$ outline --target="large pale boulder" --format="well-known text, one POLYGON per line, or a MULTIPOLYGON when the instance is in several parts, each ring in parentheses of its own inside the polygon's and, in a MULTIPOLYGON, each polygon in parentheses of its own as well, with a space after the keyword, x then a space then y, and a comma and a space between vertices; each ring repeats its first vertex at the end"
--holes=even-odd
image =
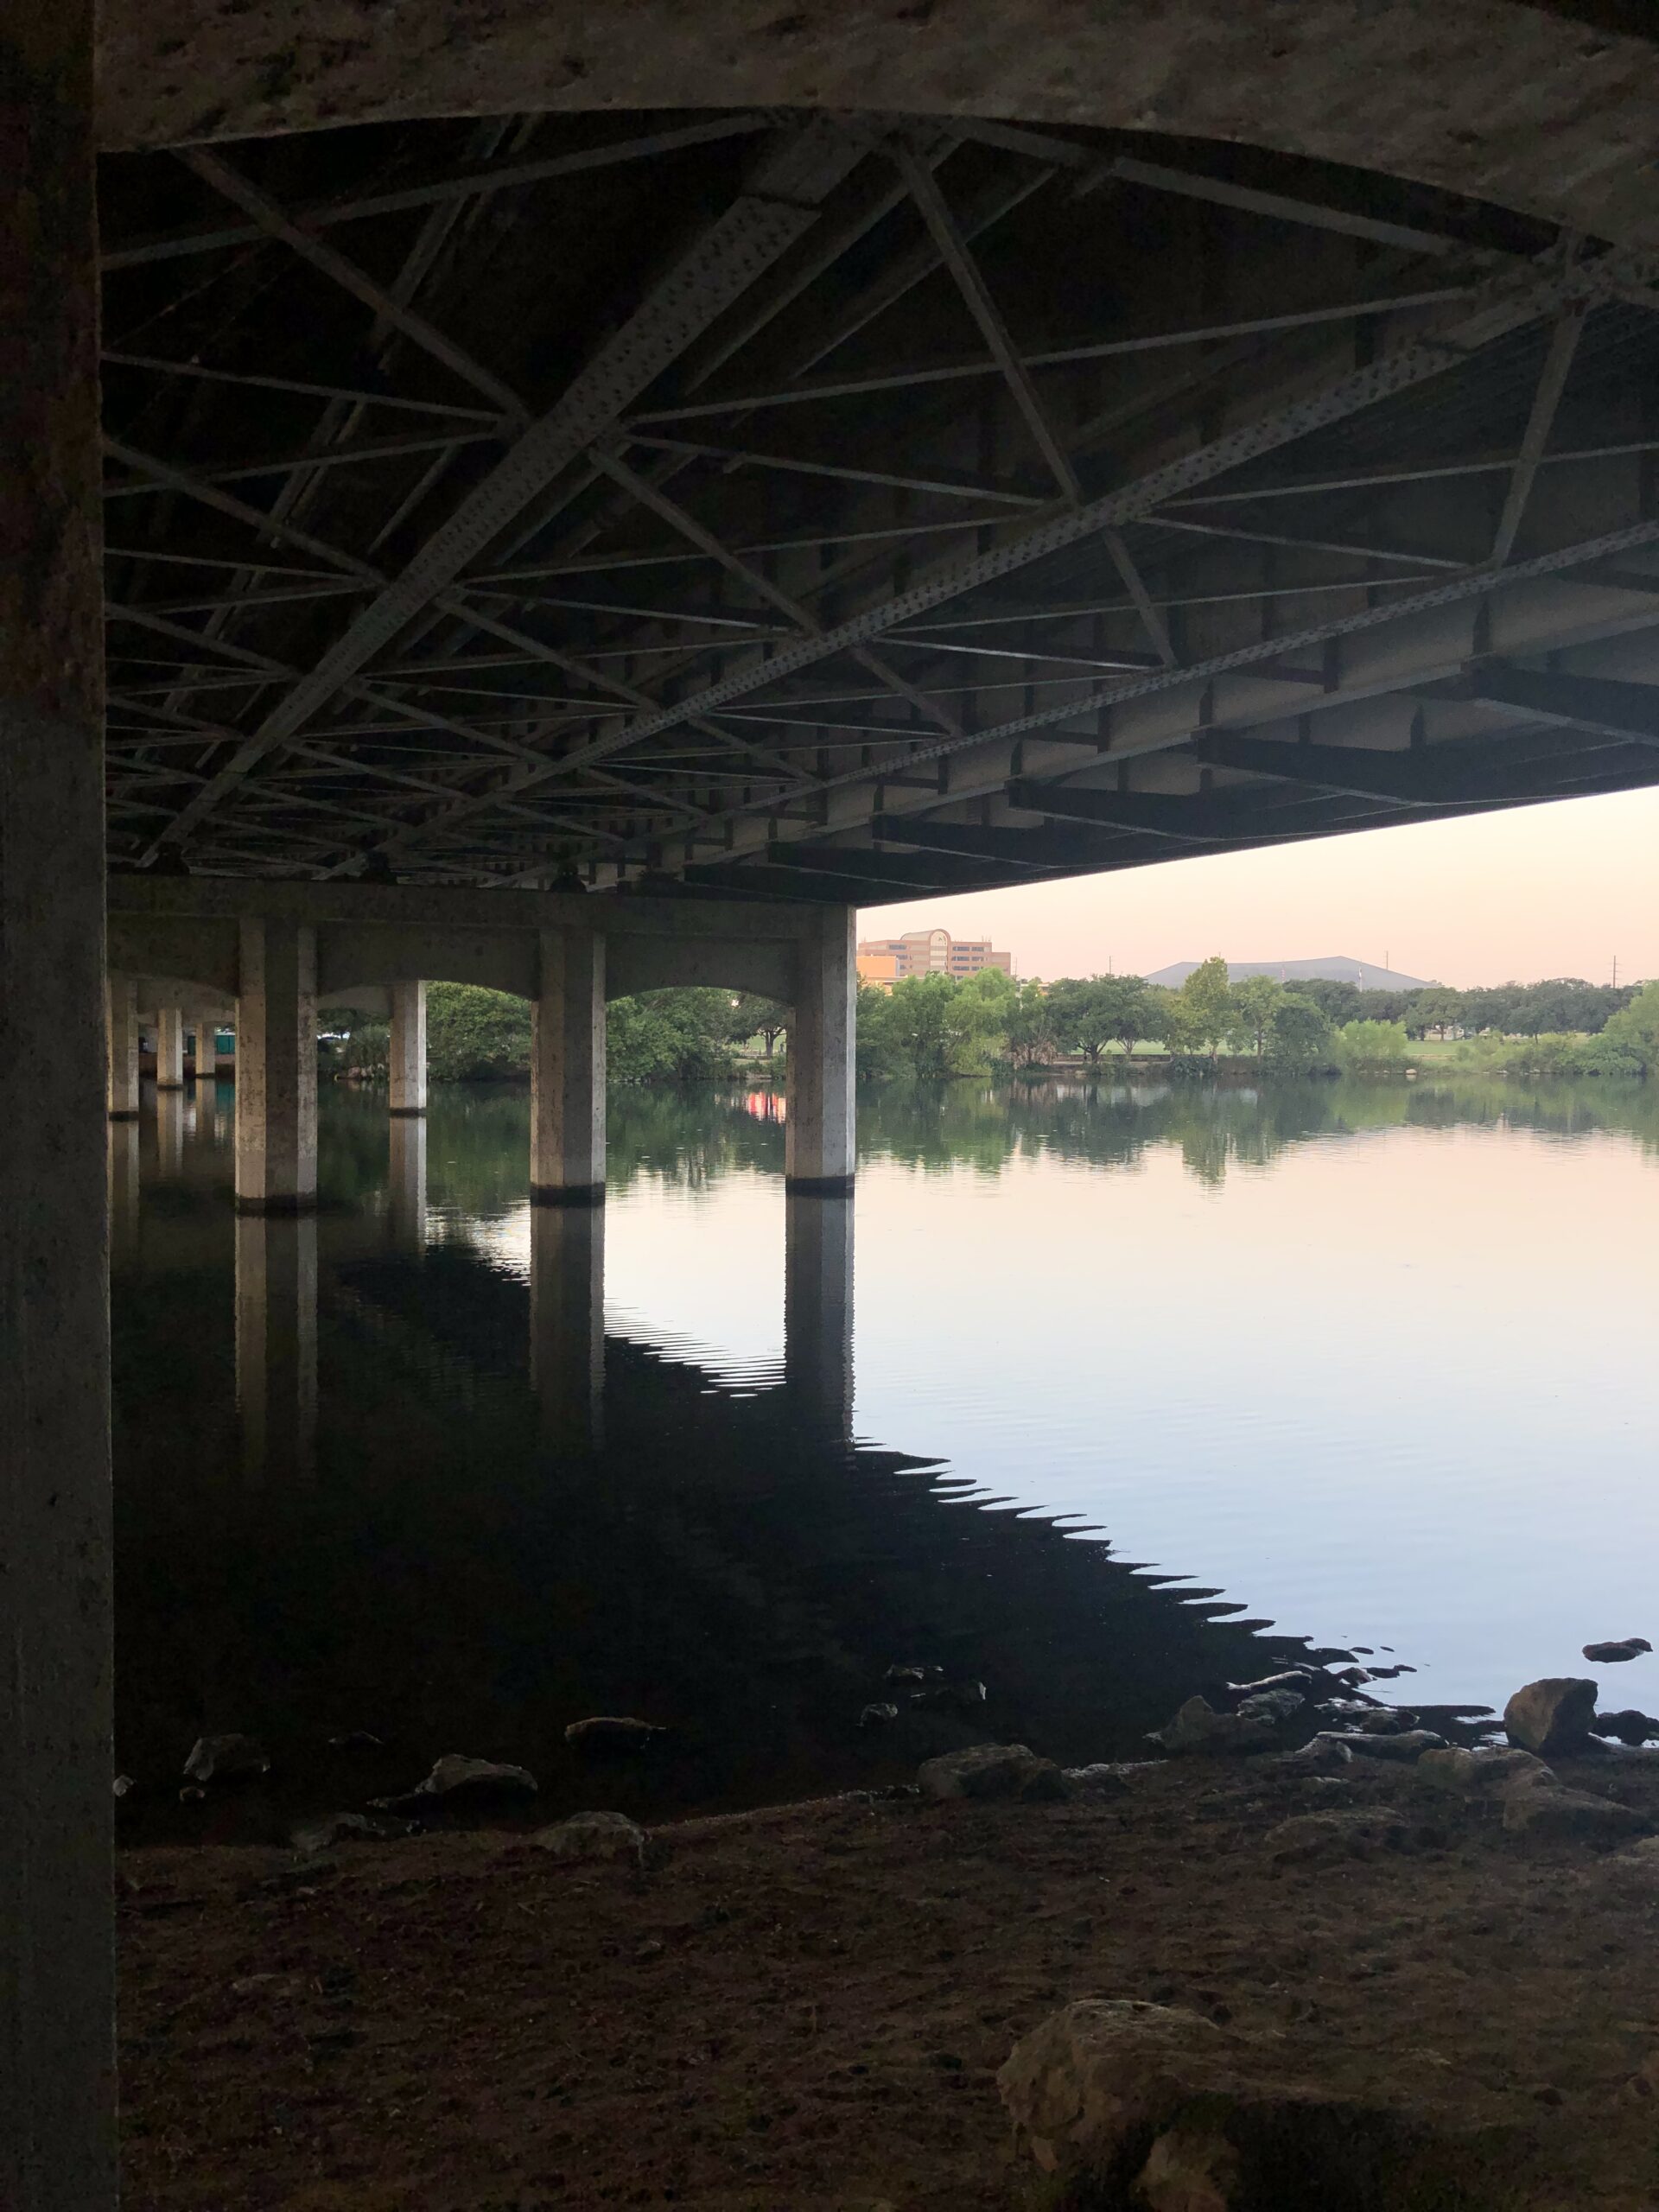
POLYGON ((1543 1678, 1523 1687, 1510 1698, 1504 1710, 1504 1727, 1510 1745, 1548 1758, 1580 1748, 1587 1742, 1596 1710, 1599 1685, 1586 1678, 1543 1678))
POLYGON ((1406 2205, 1520 2208, 1560 2202, 1555 2195, 1537 2198, 1510 2138, 1478 2126, 1453 2133, 1433 2123, 1411 2101, 1366 2103, 1282 2075, 1278 2049, 1179 2009, 1122 1999, 1077 2001, 1052 2016, 1017 2044, 997 2078, 1019 2141, 1067 2193, 1065 2200, 1144 2208, 1146 2212, 1402 2212, 1406 2205))

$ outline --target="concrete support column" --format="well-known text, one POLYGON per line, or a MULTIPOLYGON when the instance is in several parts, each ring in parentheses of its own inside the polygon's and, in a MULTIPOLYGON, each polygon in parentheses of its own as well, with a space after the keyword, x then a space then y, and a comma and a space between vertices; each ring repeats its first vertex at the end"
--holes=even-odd
POLYGON ((294 1214, 315 1207, 316 1194, 317 1076, 315 931, 308 925, 261 918, 244 919, 240 925, 236 1080, 236 1201, 239 1211, 294 1214))
POLYGON ((136 980, 110 976, 106 988, 107 1114, 111 1120, 135 1119, 138 1114, 140 1092, 139 1038, 136 980))
POLYGON ((785 1188, 795 1195, 844 1196, 852 1190, 855 1161, 855 1070, 856 974, 854 909, 826 908, 797 949, 795 993, 788 1033, 788 1102, 785 1141, 785 1188))
POLYGON ((0 11, 0 2203, 10 2212, 111 2212, 117 2196, 113 2041, 107 1146, 106 1073, 96 217, 92 0, 16 0, 0 11))
POLYGON ((604 1211, 603 1206, 558 1205, 531 1207, 531 1376, 539 1405, 543 1438, 555 1452, 578 1452, 599 1448, 603 1433, 604 1334, 604 1211))
POLYGON ((397 982, 391 986, 390 1042, 390 1109, 393 1116, 423 1116, 427 1107, 426 983, 420 981, 397 982))
POLYGON ((251 1482, 308 1480, 315 1474, 318 1386, 317 1345, 317 1226, 315 1214, 285 1217, 242 1213, 236 1221, 236 1382, 245 1474, 251 1482))
POLYGON ((540 933, 540 991, 532 1007, 531 1197, 542 1205, 599 1205, 605 1198, 605 943, 601 935, 585 930, 555 930, 540 933))
POLYGON ((854 1201, 851 1197, 788 1195, 785 1205, 785 1376, 793 1404, 820 1430, 827 1429, 842 1441, 852 1439, 854 1395, 853 1338, 854 1201))
POLYGON ((393 1244, 398 1250, 419 1252, 425 1248, 427 1217, 427 1125, 423 1115, 406 1112, 391 1120, 391 1129, 387 1218, 393 1244))
POLYGON ((200 1082, 212 1082, 217 1078, 217 1040, 215 1018, 210 1015, 199 1014, 194 1019, 193 1061, 195 1077, 200 1082))
POLYGON ((181 1007, 162 1006, 156 1011, 156 1084, 159 1090, 178 1090, 183 1089, 183 1053, 184 1022, 181 1007))

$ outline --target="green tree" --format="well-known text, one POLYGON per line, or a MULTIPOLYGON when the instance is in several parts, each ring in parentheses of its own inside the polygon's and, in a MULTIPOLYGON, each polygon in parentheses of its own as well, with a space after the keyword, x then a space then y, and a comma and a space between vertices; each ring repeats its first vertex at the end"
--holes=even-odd
POLYGON ((1263 1058, 1275 1010, 1286 995, 1284 987, 1272 976, 1258 975, 1243 978, 1232 988, 1234 1021, 1229 1035, 1243 1044, 1259 1058, 1263 1058))
POLYGON ((1649 1077, 1659 1071, 1659 980, 1645 983, 1636 991, 1626 1006, 1608 1019, 1600 1033, 1601 1060, 1607 1072, 1628 1072, 1639 1062, 1641 1074, 1649 1077))
POLYGON ((1004 1001, 995 1007, 1001 1017, 1001 1034, 1010 1060, 1015 1067, 1031 1066, 1052 1059, 1060 1048, 1061 1032, 1049 994, 1039 982, 1029 982, 1017 987, 1011 1002, 1004 1001))
POLYGON ((1403 1024, 1366 1020, 1345 1022, 1336 1033, 1336 1046, 1338 1060, 1344 1068, 1374 1072, 1403 1072, 1410 1060, 1409 1041, 1403 1024))
POLYGON ((1183 982, 1177 995, 1182 1003, 1190 1033, 1197 1041, 1197 1049, 1208 1049, 1213 1061, 1224 1039, 1229 1035, 1234 1019, 1234 1001, 1226 959, 1220 956, 1213 956, 1199 963, 1183 982))
POLYGON ((789 1009, 777 1001, 759 994, 742 992, 732 995, 731 1016, 728 1033, 731 1042, 741 1044, 758 1034, 762 1038, 766 1058, 770 1062, 773 1058, 776 1040, 788 1027, 789 1009))
POLYGON ((1319 1007, 1310 1000, 1288 990, 1281 992, 1268 1017, 1264 1057, 1267 1066, 1277 1075, 1305 1075, 1333 1066, 1332 1025, 1319 1007))

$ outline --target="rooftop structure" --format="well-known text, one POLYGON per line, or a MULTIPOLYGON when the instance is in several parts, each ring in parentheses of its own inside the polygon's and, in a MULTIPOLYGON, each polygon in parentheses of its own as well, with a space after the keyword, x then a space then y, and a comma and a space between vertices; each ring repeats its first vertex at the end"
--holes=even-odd
MULTIPOLYGON (((1382 966, 1343 955, 1279 961, 1228 963, 1229 979, 1235 982, 1262 974, 1286 983, 1312 980, 1326 980, 1350 982, 1363 989, 1403 991, 1426 988, 1426 979, 1408 976, 1382 966)), ((1145 978, 1151 984, 1178 988, 1200 963, 1188 960, 1171 963, 1145 978)))
POLYGON ((992 969, 1013 974, 1013 955, 994 949, 989 939, 954 939, 947 930, 938 927, 909 931, 893 938, 867 939, 858 943, 856 956, 859 981, 891 987, 892 982, 912 976, 938 973, 963 978, 992 969))

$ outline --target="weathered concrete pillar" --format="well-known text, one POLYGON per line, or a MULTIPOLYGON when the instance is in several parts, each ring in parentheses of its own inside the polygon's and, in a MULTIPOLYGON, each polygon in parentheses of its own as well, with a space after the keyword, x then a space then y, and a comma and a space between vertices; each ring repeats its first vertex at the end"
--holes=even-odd
POLYGON ((427 1124, 423 1114, 407 1113, 396 1116, 391 1122, 387 1219, 393 1243, 399 1250, 420 1252, 425 1248, 427 1217, 427 1124))
POLYGON ((393 1116, 420 1116, 427 1110, 426 983, 419 981, 396 982, 391 988, 390 1042, 390 1109, 393 1116))
POLYGON ((797 949, 795 995, 788 1033, 788 1102, 785 1138, 785 1176, 787 1191, 797 1195, 842 1196, 852 1189, 855 1161, 855 1066, 856 976, 854 909, 827 907, 797 949))
POLYGON ((245 1473, 251 1481, 308 1480, 315 1472, 317 1410, 317 1227, 315 1214, 286 1217, 239 1213, 236 1224, 236 1383, 245 1473))
POLYGON ((97 286, 92 0, 15 0, 0 10, 0 2198, 7 2212, 108 2212, 116 2201, 112 1939, 107 1145, 106 1096, 97 286))
POLYGON ((260 918, 243 919, 240 927, 236 1080, 236 1202, 239 1211, 296 1213, 315 1206, 316 1195, 317 1087, 315 931, 309 925, 260 918))
POLYGON ((139 1033, 136 980, 112 976, 107 979, 107 1114, 111 1120, 133 1119, 138 1116, 140 1094, 139 1033))
POLYGON ((602 1443, 604 1366, 604 1207, 592 1205, 531 1206, 531 1370, 545 1440, 553 1450, 576 1452, 595 1449, 602 1443))
POLYGON ((785 1380, 795 1405, 818 1429, 827 1428, 842 1440, 851 1440, 854 1402, 853 1318, 854 1202, 851 1198, 807 1194, 785 1198, 785 1380))
POLYGON ((194 1020, 193 1062, 194 1076, 198 1082, 213 1082, 217 1077, 217 1036, 215 1017, 198 1013, 194 1020))
POLYGON ((532 1007, 531 1198, 543 1205, 599 1205, 605 1198, 605 942, 594 931, 558 930, 541 932, 539 994, 532 1007))
POLYGON ((160 1090, 176 1090, 183 1089, 184 1027, 182 1010, 177 1007, 161 1007, 156 1010, 156 1084, 160 1090))

